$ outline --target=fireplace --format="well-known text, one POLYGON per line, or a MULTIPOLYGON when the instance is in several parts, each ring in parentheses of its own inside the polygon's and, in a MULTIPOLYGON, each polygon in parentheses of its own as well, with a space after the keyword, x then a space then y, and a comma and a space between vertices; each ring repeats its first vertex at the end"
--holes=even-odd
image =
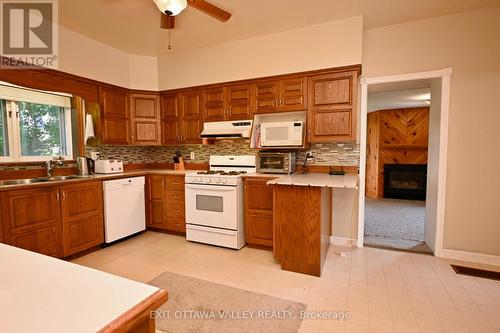
POLYGON ((384 198, 408 199, 419 200, 425 200, 426 196, 427 170, 427 164, 384 164, 384 198))

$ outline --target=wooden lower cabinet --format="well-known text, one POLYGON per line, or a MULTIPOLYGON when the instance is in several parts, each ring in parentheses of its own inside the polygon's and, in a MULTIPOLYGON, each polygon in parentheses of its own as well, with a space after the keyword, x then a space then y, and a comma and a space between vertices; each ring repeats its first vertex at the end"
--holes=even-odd
POLYGON ((54 257, 62 257, 61 234, 61 218, 59 185, 34 188, 5 191, 1 193, 2 216, 3 232, 3 241, 7 244, 54 257))
POLYGON ((246 241, 248 245, 253 246, 273 248, 273 187, 265 184, 271 179, 277 178, 275 177, 244 177, 244 209, 245 235, 246 241))
POLYGON ((7 244, 43 254, 59 258, 66 257, 102 244, 104 240, 102 185, 101 181, 86 182, 57 186, 49 186, 7 191, 1 192, 3 241, 7 244))
POLYGON ((104 242, 103 204, 102 191, 102 182, 98 181, 94 182, 86 182, 61 186, 62 237, 63 235, 63 256, 66 257, 99 245, 104 242))
POLYGON ((274 241, 273 248, 274 256, 281 264, 281 269, 317 276, 321 276, 322 271, 330 243, 331 227, 331 211, 332 193, 331 188, 323 187, 282 185, 274 185, 273 196, 274 241))
POLYGON ((180 233, 185 233, 185 206, 184 201, 185 197, 184 192, 184 176, 178 175, 149 175, 147 184, 148 217, 147 221, 148 227, 158 230, 180 233))

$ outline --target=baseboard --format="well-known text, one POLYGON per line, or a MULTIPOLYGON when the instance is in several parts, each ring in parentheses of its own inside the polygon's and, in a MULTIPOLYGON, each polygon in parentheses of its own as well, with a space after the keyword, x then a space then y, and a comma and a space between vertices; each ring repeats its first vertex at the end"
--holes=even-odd
POLYGON ((463 251, 447 249, 442 249, 439 254, 439 257, 447 259, 459 260, 462 261, 495 266, 500 266, 500 256, 499 256, 463 251))
POLYGON ((351 246, 354 244, 356 244, 356 240, 351 238, 335 236, 330 236, 330 243, 335 245, 344 246, 351 246))

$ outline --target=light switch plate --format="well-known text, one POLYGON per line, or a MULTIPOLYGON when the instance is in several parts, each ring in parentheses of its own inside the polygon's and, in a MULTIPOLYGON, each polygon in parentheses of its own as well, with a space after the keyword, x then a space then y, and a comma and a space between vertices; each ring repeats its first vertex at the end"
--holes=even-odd
POLYGON ((193 151, 194 152, 190 152, 190 159, 193 160, 195 159, 195 152, 193 151))
POLYGON ((100 155, 100 153, 98 152, 91 152, 90 154, 92 159, 95 160, 97 160, 100 155))

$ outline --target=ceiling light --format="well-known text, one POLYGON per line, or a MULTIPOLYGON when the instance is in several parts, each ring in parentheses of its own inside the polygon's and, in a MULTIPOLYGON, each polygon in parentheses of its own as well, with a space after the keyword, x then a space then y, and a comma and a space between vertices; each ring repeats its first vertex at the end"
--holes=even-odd
POLYGON ((169 16, 175 16, 177 15, 184 10, 187 6, 187 0, 153 0, 156 5, 161 12, 169 16))

